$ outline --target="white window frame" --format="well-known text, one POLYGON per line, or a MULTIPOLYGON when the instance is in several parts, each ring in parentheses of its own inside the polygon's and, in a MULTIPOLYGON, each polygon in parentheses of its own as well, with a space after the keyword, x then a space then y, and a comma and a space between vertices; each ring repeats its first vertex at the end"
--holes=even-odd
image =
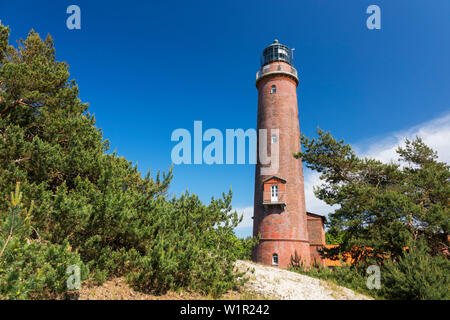
POLYGON ((272 256, 272 265, 274 266, 278 266, 279 264, 279 257, 277 253, 274 253, 272 256))
POLYGON ((279 190, 278 185, 272 185, 271 188, 271 202, 278 202, 279 200, 279 190))
POLYGON ((277 93, 277 89, 276 85, 272 85, 271 90, 271 94, 276 94, 277 93))

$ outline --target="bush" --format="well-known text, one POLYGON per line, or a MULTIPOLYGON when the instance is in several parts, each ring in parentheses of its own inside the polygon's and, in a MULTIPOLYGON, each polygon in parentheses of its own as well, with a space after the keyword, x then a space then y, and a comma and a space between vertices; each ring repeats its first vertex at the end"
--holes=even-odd
POLYGON ((64 246, 50 244, 48 245, 38 243, 34 241, 29 244, 12 244, 5 255, 6 259, 0 264, 0 297, 4 299, 50 299, 61 298, 68 290, 67 285, 67 281, 70 275, 66 273, 68 267, 74 265, 80 267, 81 271, 81 280, 85 280, 87 271, 78 254, 69 251, 68 244, 64 246))
POLYGON ((423 241, 418 241, 408 250, 404 254, 397 262, 390 261, 385 264, 382 270, 382 292, 385 297, 391 299, 424 300, 431 300, 450 299, 450 263, 447 257, 441 256, 431 256, 426 245, 423 241))
MULTIPOLYGON (((78 254, 69 251, 69 244, 59 245, 44 243, 37 239, 32 238, 34 230, 31 225, 32 203, 28 210, 22 210, 22 196, 19 183, 17 184, 15 193, 12 193, 7 215, 0 212, 0 285, 0 297, 8 299, 34 299, 55 298, 68 290, 66 282, 69 276, 66 271, 69 266, 75 265, 82 269, 82 276, 86 275, 86 269, 78 254)), ((39 237, 37 233, 33 235, 39 237)))
POLYGON ((238 274, 234 272, 234 263, 241 253, 241 244, 232 231, 241 220, 236 213, 230 212, 231 192, 222 199, 214 200, 207 206, 202 204, 197 196, 186 194, 167 203, 158 214, 158 219, 154 225, 155 232, 152 236, 152 240, 145 254, 141 256, 135 264, 134 270, 129 276, 129 281, 139 289, 155 291, 159 294, 171 289, 185 288, 206 294, 210 294, 216 297, 237 286, 238 274))

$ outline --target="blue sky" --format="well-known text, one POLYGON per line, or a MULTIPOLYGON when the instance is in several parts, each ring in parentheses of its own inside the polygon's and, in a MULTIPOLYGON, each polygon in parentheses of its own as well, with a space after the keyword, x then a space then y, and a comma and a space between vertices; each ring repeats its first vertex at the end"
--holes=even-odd
MULTIPOLYGON (((141 172, 167 170, 171 163, 171 151, 175 144, 169 140, 174 129, 185 128, 192 131, 194 120, 202 120, 204 129, 256 128, 257 94, 254 82, 261 51, 275 39, 295 49, 295 65, 300 74, 299 103, 301 130, 310 137, 318 126, 355 145, 361 153, 375 156, 392 151, 392 146, 406 136, 418 133, 430 134, 430 143, 445 154, 448 144, 450 85, 450 0, 399 0, 393 1, 367 0, 333 0, 175 1, 49 1, 0 1, 0 20, 12 29, 11 40, 16 40, 25 36, 32 27, 44 37, 49 32, 54 38, 58 60, 69 62, 71 74, 80 86, 81 99, 90 104, 90 111, 96 115, 97 123, 119 154, 138 164, 141 172), (373 3, 381 7, 382 30, 366 29, 366 8, 373 3), (66 29, 66 9, 71 3, 81 7, 82 30, 66 29)), ((178 195, 185 190, 197 193, 204 202, 230 188, 234 191, 233 205, 250 214, 253 198, 254 165, 213 166, 201 165, 175 166, 171 192, 178 195)), ((312 198, 312 184, 318 177, 306 171, 307 208, 326 214, 329 210, 312 198)), ((247 235, 251 229, 248 223, 239 230, 239 235, 247 235)))

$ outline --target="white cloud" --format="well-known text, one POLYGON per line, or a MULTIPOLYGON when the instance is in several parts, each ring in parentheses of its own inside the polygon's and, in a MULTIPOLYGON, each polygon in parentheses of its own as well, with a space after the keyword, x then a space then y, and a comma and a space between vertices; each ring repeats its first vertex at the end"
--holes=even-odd
POLYGON ((331 207, 321 200, 317 198, 314 194, 314 186, 319 186, 323 183, 320 179, 320 175, 318 172, 312 171, 304 167, 304 183, 305 193, 306 211, 326 216, 335 210, 335 206, 331 207))
POLYGON ((241 223, 238 227, 239 228, 244 228, 253 227, 253 218, 252 220, 253 214, 253 206, 249 207, 243 208, 236 208, 235 210, 237 211, 239 215, 243 215, 243 219, 241 223))
POLYGON ((426 145, 438 152, 439 161, 450 162, 450 113, 443 116, 413 127, 407 130, 396 132, 380 139, 376 142, 368 143, 360 143, 356 144, 355 149, 360 156, 371 157, 384 162, 388 162, 391 160, 397 160, 396 148, 400 145, 404 145, 404 141, 406 138, 413 140, 417 136, 421 137, 426 145))

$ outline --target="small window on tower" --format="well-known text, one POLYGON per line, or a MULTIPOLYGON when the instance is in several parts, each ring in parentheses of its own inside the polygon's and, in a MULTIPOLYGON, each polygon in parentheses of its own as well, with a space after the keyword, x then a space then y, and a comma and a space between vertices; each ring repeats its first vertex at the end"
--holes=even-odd
POLYGON ((279 200, 279 192, 278 185, 272 185, 271 188, 271 201, 274 202, 278 202, 279 200))
POLYGON ((274 144, 278 142, 278 138, 277 135, 272 135, 272 143, 274 144))
POLYGON ((278 256, 277 254, 273 254, 272 259, 272 265, 277 266, 278 266, 278 256))
POLYGON ((272 85, 271 92, 273 94, 275 94, 277 91, 277 89, 275 85, 272 85))

